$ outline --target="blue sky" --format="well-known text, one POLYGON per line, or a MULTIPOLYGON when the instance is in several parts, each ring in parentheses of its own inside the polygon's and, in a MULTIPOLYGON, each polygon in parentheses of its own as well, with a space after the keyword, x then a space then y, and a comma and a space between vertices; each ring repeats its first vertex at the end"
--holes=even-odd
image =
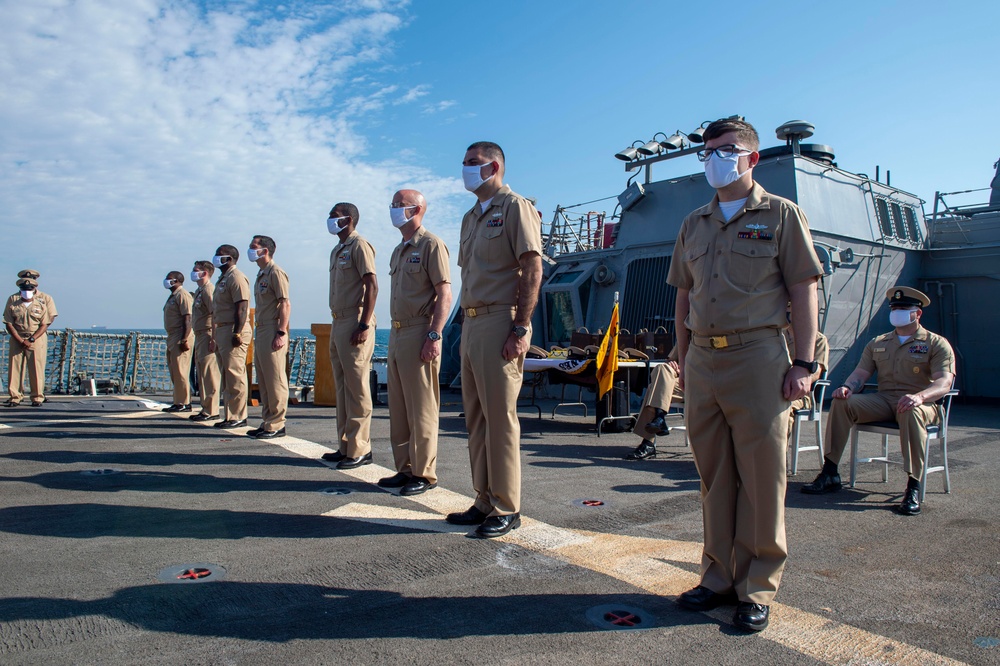
MULTIPOLYGON (((325 231, 325 215, 334 201, 351 200, 361 208, 360 232, 375 243, 384 291, 376 312, 383 326, 388 320, 388 258, 399 234, 389 224, 387 206, 395 188, 420 188, 430 201, 426 225, 447 240, 455 259, 461 215, 473 202, 460 183, 460 164, 466 145, 481 138, 499 142, 508 156, 507 181, 520 193, 535 197, 547 223, 555 207, 619 194, 627 176, 613 154, 633 141, 739 112, 758 127, 764 146, 775 145, 774 128, 789 119, 807 119, 818 128, 812 141, 833 146, 841 168, 874 174, 876 164, 891 171, 893 184, 933 202, 934 192, 987 187, 1000 152, 995 27, 1000 21, 997 2, 863 2, 528 2, 370 1, 272 3, 169 0, 39 0, 0 3, 0 218, 5 238, 0 274, 13 279, 20 267, 38 268, 61 313, 56 326, 155 327, 161 325, 162 278, 170 269, 184 272, 224 241, 245 249, 254 233, 269 233, 278 243, 276 259, 291 276, 294 328, 327 321, 328 255, 336 240, 325 231)), ((657 178, 697 171, 701 166, 691 157, 654 168, 657 178)), ((252 277, 257 268, 242 258, 240 266, 252 277)))

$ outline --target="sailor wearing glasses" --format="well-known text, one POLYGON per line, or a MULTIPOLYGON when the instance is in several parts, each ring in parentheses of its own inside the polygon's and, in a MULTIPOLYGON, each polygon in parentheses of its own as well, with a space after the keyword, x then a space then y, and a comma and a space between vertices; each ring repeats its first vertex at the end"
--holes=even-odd
POLYGON ((787 556, 784 520, 788 415, 791 402, 807 395, 816 364, 813 357, 817 323, 817 279, 822 273, 804 214, 794 203, 768 193, 753 180, 753 169, 759 161, 757 131, 748 123, 736 117, 715 121, 704 131, 705 149, 699 153, 709 183, 717 192, 712 201, 688 215, 679 232, 667 281, 677 288, 676 311, 681 388, 685 391, 685 414, 691 448, 702 482, 704 541, 700 585, 679 596, 679 605, 697 612, 736 602, 734 624, 742 631, 764 630, 787 556), (781 332, 787 326, 786 305, 790 300, 795 349, 789 349, 781 332))

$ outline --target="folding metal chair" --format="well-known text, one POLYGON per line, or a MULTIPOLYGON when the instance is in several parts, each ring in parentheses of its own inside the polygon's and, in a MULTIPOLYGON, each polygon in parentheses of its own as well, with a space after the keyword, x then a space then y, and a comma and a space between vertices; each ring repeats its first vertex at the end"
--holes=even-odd
POLYGON ((830 382, 826 379, 828 371, 824 370, 820 378, 814 384, 812 388, 813 403, 811 408, 795 410, 794 415, 791 443, 792 458, 791 465, 791 475, 797 475, 799 452, 817 450, 820 468, 824 465, 824 449, 822 419, 822 412, 826 389, 830 386, 830 382), (815 428, 817 445, 805 446, 800 446, 801 424, 807 422, 814 422, 815 428))

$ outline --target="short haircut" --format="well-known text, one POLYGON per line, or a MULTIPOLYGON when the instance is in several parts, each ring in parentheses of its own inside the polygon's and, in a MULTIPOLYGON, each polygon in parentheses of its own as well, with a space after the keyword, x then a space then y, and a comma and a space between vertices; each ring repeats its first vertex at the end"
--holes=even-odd
POLYGON ((184 284, 184 277, 182 273, 178 271, 172 271, 167 274, 167 278, 173 280, 179 284, 184 284))
POLYGON ((268 253, 273 257, 275 252, 276 246, 272 238, 262 235, 255 235, 252 240, 252 242, 257 242, 259 246, 267 249, 268 253))
POLYGON ((505 165, 505 156, 500 146, 493 142, 483 141, 479 141, 472 144, 467 148, 467 152, 472 150, 476 150, 481 152, 492 161, 497 161, 505 165))
POLYGON ((346 202, 339 202, 332 207, 330 215, 333 216, 335 210, 339 208, 346 212, 354 222, 356 226, 359 221, 359 211, 356 205, 346 202))
POLYGON ((195 269, 199 271, 203 271, 207 273, 210 278, 214 274, 215 269, 213 263, 210 261, 200 260, 194 262, 195 269))
POLYGON ((217 249, 216 254, 220 256, 229 256, 233 259, 233 263, 238 262, 239 258, 239 252, 237 248, 231 245, 222 245, 217 249))
POLYGON ((704 140, 707 141, 717 138, 727 133, 733 132, 736 133, 737 139, 741 145, 754 151, 758 151, 760 143, 758 134, 755 128, 749 123, 744 120, 737 118, 722 118, 709 124, 705 130, 703 136, 704 140))

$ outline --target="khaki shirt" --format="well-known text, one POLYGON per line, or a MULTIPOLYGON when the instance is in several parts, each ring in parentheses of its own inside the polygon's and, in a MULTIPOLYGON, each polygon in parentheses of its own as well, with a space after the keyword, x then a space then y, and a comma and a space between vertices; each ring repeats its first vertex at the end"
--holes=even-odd
POLYGON ((184 316, 192 316, 192 308, 193 300, 192 295, 182 287, 172 291, 168 297, 163 309, 164 321, 164 327, 167 331, 168 339, 167 344, 170 345, 181 341, 184 337, 184 316))
POLYGON ((689 312, 685 323, 688 329, 700 336, 717 336, 768 327, 785 329, 788 287, 824 273, 815 253, 805 214, 793 202, 768 193, 756 182, 743 208, 728 223, 719 207, 718 196, 686 217, 678 235, 666 282, 678 288, 689 290, 689 312))
POLYGON ((267 329, 275 328, 278 324, 279 316, 279 300, 290 300, 288 275, 272 260, 265 268, 259 269, 254 288, 256 308, 255 313, 255 319, 257 327, 267 329))
POLYGON ((503 185, 495 195, 485 213, 478 201, 463 217, 458 262, 462 270, 461 307, 470 308, 498 305, 516 306, 521 272, 519 257, 529 252, 542 253, 540 220, 537 211, 528 200, 512 191, 509 186, 503 185))
MULTIPOLYGON (((813 348, 813 360, 820 364, 819 373, 822 375, 825 371, 830 369, 830 341, 820 332, 816 330, 816 344, 813 348)), ((788 351, 792 354, 792 358, 795 358, 795 333, 790 326, 784 330, 785 340, 788 344, 788 351)))
POLYGON ((330 277, 329 304, 332 315, 348 309, 362 307, 364 292, 363 276, 376 273, 374 247, 353 230, 346 240, 335 247, 330 255, 330 277))
POLYGON ((932 375, 941 372, 955 373, 955 357, 950 343, 943 337, 918 326, 917 332, 904 343, 900 344, 898 335, 893 331, 874 338, 865 347, 858 368, 871 373, 877 373, 878 391, 912 393, 920 391, 928 387, 933 380, 932 375))
POLYGON ((235 265, 222 274, 217 282, 214 294, 213 311, 213 321, 216 328, 226 325, 231 326, 236 323, 236 303, 250 300, 250 288, 248 278, 235 265))
POLYGON ((194 295, 193 304, 192 328, 197 333, 210 332, 213 325, 213 312, 214 286, 209 280, 205 286, 199 286, 194 295))
POLYGON ((54 302, 50 296, 36 290, 34 298, 29 302, 22 299, 19 292, 10 296, 6 303, 3 316, 4 323, 9 325, 16 331, 18 335, 25 338, 30 336, 44 324, 51 324, 57 314, 54 302))
POLYGON ((400 243, 393 251, 390 263, 391 286, 390 315, 393 320, 400 321, 432 316, 436 299, 436 286, 445 282, 450 283, 449 251, 445 243, 437 236, 419 227, 410 240, 400 243))

